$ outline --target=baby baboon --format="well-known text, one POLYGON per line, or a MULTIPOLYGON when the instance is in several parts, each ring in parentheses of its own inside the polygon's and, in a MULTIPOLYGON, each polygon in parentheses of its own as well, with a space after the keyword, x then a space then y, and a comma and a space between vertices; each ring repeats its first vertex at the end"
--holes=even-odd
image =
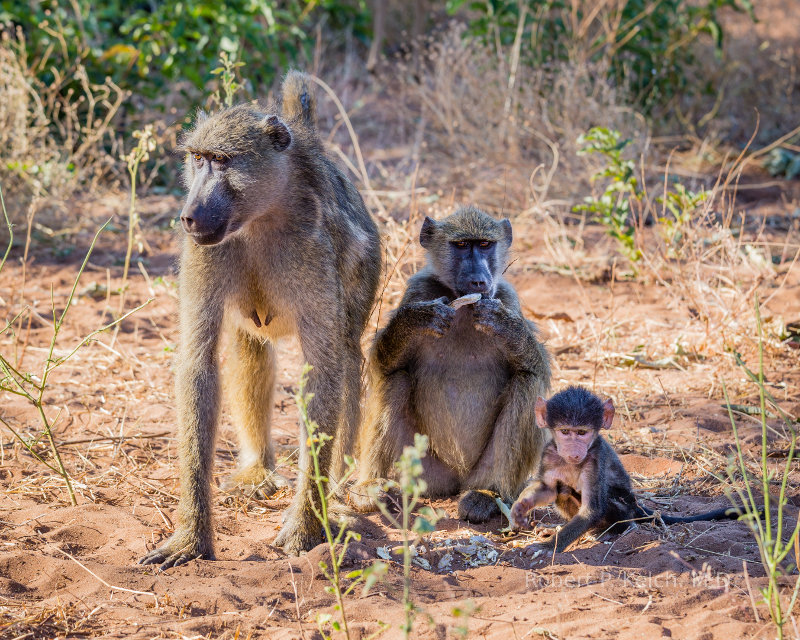
POLYGON ((459 517, 474 522, 484 521, 499 511, 491 492, 497 492, 506 500, 514 500, 538 461, 544 440, 534 421, 535 399, 550 387, 549 356, 537 338, 534 324, 523 317, 515 290, 502 276, 513 234, 509 220, 498 221, 474 207, 463 207, 440 222, 425 218, 419 240, 427 252, 428 265, 410 279, 404 297, 385 328, 377 334, 369 359, 370 397, 361 442, 361 483, 353 489, 352 504, 363 511, 375 506, 366 496, 368 487, 387 475, 405 446, 412 444, 415 432, 429 435, 430 449, 422 463, 429 496, 443 496, 465 491, 459 501, 459 517), (473 293, 483 297, 472 304, 450 305, 453 300, 473 293))
POLYGON ((741 511, 735 508, 720 509, 689 517, 658 515, 638 503, 633 492, 630 478, 612 447, 598 432, 611 427, 615 412, 612 400, 601 401, 596 395, 581 387, 570 387, 552 396, 549 401, 539 398, 536 403, 536 421, 540 428, 551 433, 552 439, 546 446, 534 482, 524 490, 512 508, 512 527, 524 530, 528 525, 527 516, 532 509, 555 502, 556 509, 569 522, 546 542, 531 545, 525 550, 529 553, 537 550, 562 551, 589 530, 605 531, 618 523, 625 529, 632 520, 652 520, 658 517, 667 524, 723 519, 736 519, 741 511))
MULTIPOLYGON (((162 570, 199 557, 213 558, 210 491, 220 399, 218 349, 222 332, 229 334, 232 346, 225 373, 241 444, 240 467, 231 482, 271 494, 278 484, 269 426, 276 372, 274 342, 283 335, 298 334, 304 359, 313 366, 309 376, 310 416, 325 433, 337 436, 333 444, 322 449, 322 475, 341 473, 343 455, 353 450, 360 417, 360 340, 375 296, 380 270, 380 249, 377 229, 356 189, 326 156, 315 130, 315 101, 306 75, 291 71, 284 80, 281 116, 246 103, 208 117, 202 114, 181 143, 186 153, 185 180, 189 193, 180 218, 186 232, 181 259, 179 284, 181 344, 177 357, 176 391, 179 426, 181 492, 178 527, 170 540, 141 559, 143 564, 160 563, 162 570)), ((294 499, 275 544, 295 553, 321 542, 321 529, 313 513, 309 463, 305 452, 306 433, 301 433, 300 475, 294 499)))

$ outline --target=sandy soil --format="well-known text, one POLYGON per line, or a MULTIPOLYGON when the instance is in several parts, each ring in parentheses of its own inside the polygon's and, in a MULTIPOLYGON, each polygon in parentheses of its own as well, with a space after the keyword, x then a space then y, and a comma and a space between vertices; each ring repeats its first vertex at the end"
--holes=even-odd
MULTIPOLYGON (((125 308, 152 301, 128 320, 117 335, 103 334, 54 372, 44 399, 62 455, 74 481, 79 506, 70 506, 63 482, 30 456, 5 429, 0 436, 0 638, 100 637, 316 638, 316 615, 336 612, 317 563, 328 554, 322 546, 300 557, 289 557, 271 545, 292 494, 288 491, 263 501, 215 492, 217 561, 197 561, 162 574, 135 561, 172 532, 179 489, 171 377, 177 339, 175 265, 179 237, 166 231, 147 235, 153 251, 133 273, 125 308)), ((762 605, 755 614, 749 595, 765 583, 757 549, 746 525, 736 522, 640 527, 621 536, 587 540, 545 562, 526 558, 516 544, 497 535, 504 521, 473 528, 456 519, 455 500, 436 502, 448 515, 422 543, 432 569, 412 568, 412 599, 421 609, 412 635, 416 638, 455 637, 459 626, 468 625, 470 638, 694 638, 703 640, 775 636, 762 605), (475 535, 485 561, 451 551, 447 545, 468 544, 475 535)), ((710 473, 724 474, 733 438, 719 383, 725 381, 734 404, 755 405, 755 389, 726 354, 708 350, 708 357, 697 355, 702 340, 694 320, 663 287, 611 278, 588 279, 553 269, 540 223, 520 221, 515 228, 517 253, 507 275, 519 291, 528 314, 537 320, 555 358, 554 387, 580 382, 614 398, 620 410, 612 436, 642 498, 656 508, 691 513, 727 505, 722 486, 710 473), (630 366, 624 354, 636 354, 651 363, 672 355, 675 362, 664 367, 630 366), (677 340, 696 356, 676 355, 677 340)), ((0 276, 0 304, 17 309, 21 295, 35 312, 16 337, 0 344, 22 370, 40 372, 52 331, 51 286, 56 308, 62 308, 89 238, 84 232, 70 246, 56 240, 23 270, 17 251, 0 276)), ((107 294, 118 286, 120 233, 105 233, 92 256, 56 347, 56 355, 68 353, 84 335, 108 322, 120 296, 107 294)), ((387 578, 364 597, 357 591, 346 600, 352 638, 364 638, 388 625, 383 637, 397 638, 402 617, 402 566, 392 564, 387 578)), ((290 478, 296 465, 297 419, 293 398, 301 366, 297 344, 290 341, 281 346, 274 429, 283 469, 290 478)), ((789 412, 800 413, 798 350, 786 343, 767 350, 767 369, 772 391, 789 412)), ((800 273, 787 262, 761 285, 762 297, 774 292, 764 311, 770 318, 800 319, 800 273)), ((348 551, 348 568, 364 568, 378 558, 376 549, 397 543, 401 535, 376 514, 355 521, 363 539, 348 551)), ((41 431, 35 412, 20 397, 0 395, 0 416, 29 437, 41 431)), ((235 435, 226 415, 218 444, 215 481, 220 482, 234 469, 235 435)), ((761 441, 757 418, 738 416, 749 455, 761 441)), ((157 197, 143 204, 151 220, 178 210, 177 200, 157 197)), ((753 336, 743 336, 740 347, 751 368, 756 366, 753 336)), ((790 482, 790 515, 796 519, 799 473, 790 482)), ((96 215, 121 205, 112 201, 95 203, 96 215)), ((554 515, 541 509, 542 522, 557 522, 554 515)), ((771 463, 776 468, 784 462, 778 451, 771 463)))

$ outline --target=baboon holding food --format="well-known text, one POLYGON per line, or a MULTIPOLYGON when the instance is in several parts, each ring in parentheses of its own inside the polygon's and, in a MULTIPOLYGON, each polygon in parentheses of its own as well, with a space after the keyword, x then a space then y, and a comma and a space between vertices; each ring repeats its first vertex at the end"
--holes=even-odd
POLYGON ((367 491, 387 475, 405 446, 413 443, 415 431, 429 436, 430 450, 422 463, 429 496, 444 496, 464 492, 459 501, 459 517, 474 522, 484 521, 499 512, 492 491, 508 501, 514 500, 538 462, 544 440, 535 423, 534 404, 550 385, 549 356, 537 338, 535 326, 522 315, 517 294, 503 276, 512 239, 512 226, 507 219, 499 221, 474 207, 464 207, 439 222, 425 218, 419 240, 427 253, 428 265, 410 279, 402 301, 387 324, 376 336, 369 358, 369 394, 367 417, 361 436, 361 481, 352 490, 351 499, 355 507, 365 511, 375 506, 367 491))
MULTIPOLYGON (((180 218, 186 234, 180 264, 179 293, 180 348, 176 357, 176 386, 181 488, 178 528, 168 541, 142 558, 144 564, 159 563, 163 569, 197 558, 213 558, 210 486, 220 405, 219 343, 223 332, 230 336, 231 346, 224 374, 241 445, 239 469, 230 482, 270 494, 282 481, 276 474, 270 427, 275 381, 275 340, 290 334, 298 334, 304 359, 313 366, 309 376, 309 417, 335 441, 321 450, 321 471, 324 476, 341 474, 344 454, 353 451, 360 417, 360 340, 374 300, 380 272, 380 243, 377 229, 356 189, 326 156, 315 130, 315 101, 307 75, 291 71, 284 80, 280 114, 247 104, 231 107, 209 117, 202 115, 181 143, 186 154, 185 181, 189 192, 180 218)), ((301 432, 300 471, 294 499, 275 543, 294 554, 321 542, 321 528, 314 515, 308 459, 303 445, 307 436, 301 432)))

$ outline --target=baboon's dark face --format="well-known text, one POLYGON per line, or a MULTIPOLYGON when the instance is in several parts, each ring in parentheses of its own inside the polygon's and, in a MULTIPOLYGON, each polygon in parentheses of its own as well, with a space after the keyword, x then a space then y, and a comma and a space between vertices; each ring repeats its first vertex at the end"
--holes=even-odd
POLYGON ((473 207, 463 207, 453 214, 438 222, 428 217, 424 220, 420 234, 420 242, 427 251, 430 263, 436 273, 437 278, 458 296, 479 293, 486 298, 494 298, 505 264, 506 256, 512 240, 511 223, 506 219, 498 221, 487 214, 473 207))
POLYGON ((497 270, 497 242, 483 239, 449 241, 450 262, 453 283, 455 292, 460 296, 475 293, 479 293, 486 297, 494 297, 496 286, 494 275, 497 270))
POLYGON ((222 154, 217 154, 194 152, 187 155, 187 161, 191 166, 191 181, 186 202, 181 213, 181 220, 183 228, 198 245, 212 245, 221 241, 229 234, 236 230, 239 225, 231 216, 235 202, 235 193, 226 180, 225 173, 230 159, 222 154))
POLYGON ((188 193, 181 215, 182 227, 197 245, 212 245, 221 242, 244 226, 253 218, 269 214, 284 198, 286 187, 286 150, 293 139, 286 125, 275 116, 266 116, 243 104, 210 117, 202 116, 193 130, 185 137, 183 144, 186 154, 184 178, 188 193))

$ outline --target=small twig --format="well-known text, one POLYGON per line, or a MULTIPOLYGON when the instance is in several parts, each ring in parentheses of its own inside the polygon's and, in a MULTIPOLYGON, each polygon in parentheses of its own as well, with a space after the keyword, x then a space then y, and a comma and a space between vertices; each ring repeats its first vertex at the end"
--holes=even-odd
POLYGON ((624 603, 614 599, 608 598, 597 593, 592 591, 591 593, 599 598, 612 603, 616 604, 620 606, 625 606, 625 604, 624 603))
POLYGON ((747 587, 748 594, 751 604, 755 618, 757 623, 761 622, 759 614, 756 605, 752 589, 749 578, 749 574, 747 568, 747 564, 744 560, 742 563, 745 580, 747 587))
POLYGON ((298 624, 298 628, 300 632, 301 637, 305 640, 304 630, 303 630, 300 611, 297 590, 293 572, 293 568, 290 561, 286 560, 290 571, 290 576, 292 587, 293 588, 295 605, 298 624))
POLYGON ((161 517, 168 529, 175 531, 174 530, 174 525, 170 518, 162 511, 155 500, 151 497, 147 496, 151 501, 153 505, 161 517))
POLYGON ((336 94, 329 85, 319 78, 313 75, 309 75, 310 79, 320 86, 325 91, 336 106, 340 113, 349 133, 354 149, 355 154, 357 159, 362 181, 367 192, 371 193, 372 199, 381 213, 385 220, 388 215, 381 201, 374 195, 360 148, 358 139, 346 110, 336 94))
POLYGON ((104 442, 121 442, 125 440, 144 439, 152 439, 170 435, 171 431, 165 431, 159 433, 147 435, 140 435, 114 436, 90 438, 66 441, 59 444, 62 446, 67 446, 87 443, 104 442))

